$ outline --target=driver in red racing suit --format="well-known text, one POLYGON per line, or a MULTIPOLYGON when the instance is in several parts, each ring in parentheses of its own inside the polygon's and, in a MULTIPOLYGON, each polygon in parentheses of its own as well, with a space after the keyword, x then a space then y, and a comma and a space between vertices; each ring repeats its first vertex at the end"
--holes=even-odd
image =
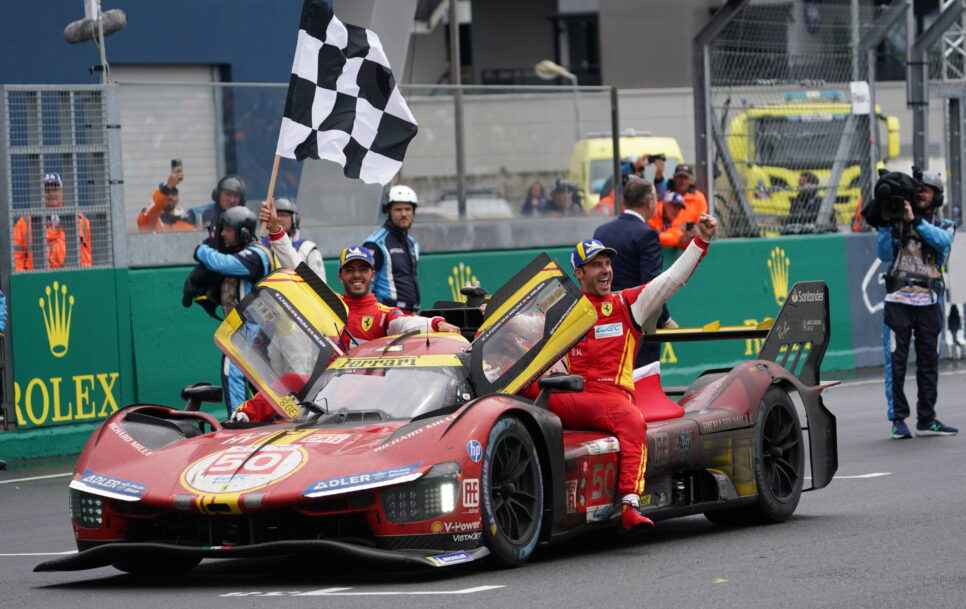
MULTIPOLYGON (((372 254, 366 247, 354 246, 342 250, 338 276, 344 287, 343 301, 348 309, 347 322, 340 337, 339 346, 345 351, 360 344, 389 335, 400 334, 416 329, 460 333, 459 327, 447 322, 441 317, 429 318, 411 315, 400 309, 381 304, 371 292, 371 285, 374 275, 372 254)), ((272 419, 276 413, 270 402, 259 393, 236 409, 229 421, 236 422, 260 422, 272 419)))
POLYGON ((569 372, 584 377, 585 383, 583 392, 550 395, 549 409, 561 419, 564 428, 608 431, 615 434, 620 444, 618 492, 622 495, 621 525, 627 531, 653 526, 653 522, 639 511, 639 497, 644 488, 644 473, 646 465, 646 421, 635 401, 632 373, 644 322, 686 283, 707 251, 717 223, 713 217, 702 214, 697 225, 698 234, 672 266, 647 284, 617 292, 611 292, 611 259, 617 252, 594 239, 578 243, 571 256, 575 275, 584 294, 597 309, 598 323, 569 351, 569 372))

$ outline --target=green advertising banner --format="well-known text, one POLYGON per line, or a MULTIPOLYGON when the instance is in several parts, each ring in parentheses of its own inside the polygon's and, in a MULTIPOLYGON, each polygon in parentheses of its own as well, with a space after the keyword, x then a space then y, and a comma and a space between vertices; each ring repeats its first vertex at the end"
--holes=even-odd
MULTIPOLYGON (((823 280, 829 285, 831 300, 832 337, 823 365, 824 370, 847 370, 855 366, 851 345, 851 324, 843 236, 832 234, 774 239, 734 239, 715 241, 703 262, 689 282, 669 303, 669 311, 681 327, 700 327, 717 320, 724 325, 755 325, 766 318, 775 318, 793 283, 798 281, 823 280)), ((543 250, 516 250, 428 255, 421 257, 419 273, 424 307, 438 300, 462 300, 458 290, 468 281, 477 281, 491 293, 543 250)), ((690 383, 701 372, 710 368, 733 366, 756 355, 762 344, 760 340, 666 343, 661 347, 662 379, 666 385, 690 383)), ((570 272, 570 248, 552 248, 544 251, 570 272)), ((679 252, 665 248, 665 269, 673 262, 679 252)))
POLYGON ((90 422, 104 418, 135 397, 130 369, 132 364, 126 270, 106 269, 20 274, 10 277, 10 318, 13 344, 14 403, 18 428, 24 428, 90 422))

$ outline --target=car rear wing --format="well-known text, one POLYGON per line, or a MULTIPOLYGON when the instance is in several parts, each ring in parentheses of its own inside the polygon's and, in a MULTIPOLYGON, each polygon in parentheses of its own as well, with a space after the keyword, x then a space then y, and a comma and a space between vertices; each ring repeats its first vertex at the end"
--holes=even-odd
POLYGON ((716 322, 697 328, 660 329, 646 332, 641 340, 648 342, 670 342, 765 338, 757 358, 772 361, 787 369, 808 385, 817 385, 820 377, 820 367, 830 339, 828 288, 824 281, 811 281, 794 284, 775 320, 767 319, 755 326, 722 326, 716 322))

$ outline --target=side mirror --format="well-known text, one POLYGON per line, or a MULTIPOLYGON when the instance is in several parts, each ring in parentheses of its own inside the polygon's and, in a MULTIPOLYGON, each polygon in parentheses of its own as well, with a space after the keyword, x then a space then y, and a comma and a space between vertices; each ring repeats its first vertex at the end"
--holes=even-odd
POLYGON ((538 381, 538 386, 542 389, 534 403, 535 405, 543 408, 547 408, 550 394, 553 392, 579 392, 583 390, 584 386, 584 378, 578 375, 558 375, 545 376, 538 381))
POLYGON ((207 383, 197 383, 190 386, 184 387, 181 392, 181 398, 186 401, 184 411, 198 411, 202 402, 217 403, 223 400, 222 386, 214 386, 207 383))

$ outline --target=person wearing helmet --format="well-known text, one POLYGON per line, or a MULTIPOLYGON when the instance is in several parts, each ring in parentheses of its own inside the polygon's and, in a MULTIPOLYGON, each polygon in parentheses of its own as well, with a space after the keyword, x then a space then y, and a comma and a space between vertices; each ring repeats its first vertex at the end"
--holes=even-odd
MULTIPOLYGON (((214 242, 210 239, 195 249, 194 257, 206 270, 221 276, 221 304, 226 317, 240 300, 246 296, 254 284, 268 273, 271 267, 270 252, 256 241, 256 215, 245 206, 234 206, 220 214, 217 230, 221 248, 212 247, 214 242)), ((230 412, 245 401, 247 389, 244 374, 223 355, 222 360, 222 372, 226 406, 230 412)))
POLYGON ((262 239, 262 244, 270 247, 273 255, 273 268, 295 268, 303 261, 325 282, 326 276, 322 255, 316 243, 299 236, 299 215, 295 203, 287 198, 280 198, 276 200, 270 199, 262 203, 259 219, 267 228, 269 235, 262 239))
POLYGON ((895 439, 911 438, 912 434, 904 419, 912 413, 903 389, 910 344, 915 333, 917 397, 916 436, 954 436, 959 430, 943 424, 936 417, 938 374, 938 343, 943 327, 944 308, 942 298, 945 290, 942 268, 949 254, 955 233, 955 226, 950 220, 940 220, 935 211, 943 206, 943 183, 940 174, 926 172, 919 176, 917 168, 912 169, 919 182, 919 190, 910 200, 903 200, 903 216, 886 222, 877 228, 877 254, 879 259, 890 264, 885 277, 886 292, 884 310, 883 343, 891 348, 885 351, 885 382, 888 418, 891 422, 891 437, 895 439))
POLYGON ((373 252, 375 276, 373 283, 373 291, 377 299, 385 305, 398 308, 408 312, 417 312, 420 305, 420 299, 417 275, 417 267, 419 255, 419 244, 409 233, 418 203, 415 191, 408 186, 398 185, 390 189, 387 200, 382 208, 387 217, 385 224, 368 236, 363 245, 373 252))
POLYGON ((201 226, 213 236, 216 236, 220 217, 226 211, 239 205, 244 206, 246 199, 246 185, 243 179, 235 174, 226 174, 218 182, 211 195, 212 203, 192 208, 189 212, 195 218, 200 218, 201 226))

